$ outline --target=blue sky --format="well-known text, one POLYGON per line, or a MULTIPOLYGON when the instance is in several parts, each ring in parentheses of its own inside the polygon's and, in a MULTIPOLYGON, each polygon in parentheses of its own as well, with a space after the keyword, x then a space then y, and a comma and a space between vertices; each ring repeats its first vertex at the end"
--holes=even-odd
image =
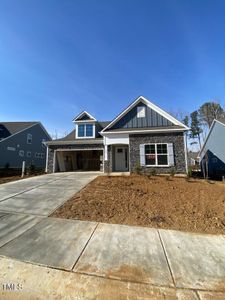
POLYGON ((196 109, 206 100, 217 99, 224 105, 225 99, 225 1, 189 0, 154 0, 38 0, 0 0, 0 121, 40 120, 51 133, 56 129, 60 135, 73 129, 72 118, 85 108, 99 120, 109 120, 113 118, 134 99, 141 94, 166 110, 190 112, 196 109))

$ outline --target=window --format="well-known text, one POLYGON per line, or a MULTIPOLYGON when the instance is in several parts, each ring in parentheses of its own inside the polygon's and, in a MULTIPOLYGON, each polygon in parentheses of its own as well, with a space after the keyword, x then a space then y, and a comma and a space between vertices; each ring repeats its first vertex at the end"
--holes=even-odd
POLYGON ((85 125, 84 124, 80 124, 79 126, 78 124, 78 137, 84 137, 85 135, 85 125))
POLYGON ((27 157, 31 157, 31 151, 27 151, 27 157))
POLYGON ((27 144, 32 144, 32 134, 27 134, 27 144))
POLYGON ((88 137, 92 137, 93 135, 93 125, 91 124, 86 124, 86 136, 88 137))
POLYGON ((24 150, 20 150, 19 152, 19 156, 22 157, 24 157, 24 150))
POLYGON ((43 160, 44 156, 44 153, 41 153, 41 157, 43 160))
POLYGON ((144 106, 141 106, 137 107, 137 118, 144 118, 145 117, 145 113, 146 109, 144 106))
POLYGON ((39 153, 35 152, 35 158, 38 158, 39 157, 39 153))
POLYGON ((168 149, 167 144, 147 144, 149 145, 145 145, 145 165, 154 166, 167 166, 168 164, 168 149))
POLYGON ((78 138, 85 137, 94 137, 94 125, 92 124, 79 124, 78 126, 77 124, 78 132, 77 136, 78 138))

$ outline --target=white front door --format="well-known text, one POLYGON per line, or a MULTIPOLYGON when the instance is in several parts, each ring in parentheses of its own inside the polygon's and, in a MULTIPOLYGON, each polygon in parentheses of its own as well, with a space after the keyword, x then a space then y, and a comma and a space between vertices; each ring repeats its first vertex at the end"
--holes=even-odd
POLYGON ((126 147, 121 147, 117 146, 116 148, 115 146, 115 171, 127 171, 128 169, 128 148, 126 147))

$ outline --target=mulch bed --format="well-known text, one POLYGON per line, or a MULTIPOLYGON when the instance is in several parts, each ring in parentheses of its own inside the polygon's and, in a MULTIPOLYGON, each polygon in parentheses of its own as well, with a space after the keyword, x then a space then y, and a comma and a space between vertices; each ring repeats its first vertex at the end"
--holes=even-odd
POLYGON ((225 234, 225 183, 219 182, 215 182, 193 179, 189 181, 184 178, 169 178, 159 176, 151 177, 136 175, 130 176, 111 177, 105 176, 99 176, 52 214, 53 217, 94 221, 110 223, 145 226, 152 227, 188 231, 210 233, 218 233, 225 234))

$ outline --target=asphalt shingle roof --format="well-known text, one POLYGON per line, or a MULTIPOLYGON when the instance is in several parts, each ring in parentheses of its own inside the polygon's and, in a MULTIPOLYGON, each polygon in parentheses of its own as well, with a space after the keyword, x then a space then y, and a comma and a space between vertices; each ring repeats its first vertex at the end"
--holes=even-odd
POLYGON ((10 134, 10 135, 14 134, 31 126, 40 122, 34 121, 32 122, 0 122, 0 127, 5 128, 10 134))

